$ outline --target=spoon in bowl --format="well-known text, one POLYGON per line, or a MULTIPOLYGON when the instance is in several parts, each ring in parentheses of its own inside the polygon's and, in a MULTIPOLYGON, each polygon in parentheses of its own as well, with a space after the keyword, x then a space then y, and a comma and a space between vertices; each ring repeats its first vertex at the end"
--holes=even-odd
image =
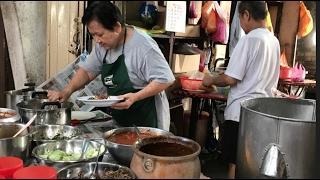
POLYGON ((136 125, 133 124, 133 125, 138 136, 137 138, 138 142, 141 142, 141 133, 139 129, 136 125))
POLYGON ((13 137, 16 137, 27 128, 29 127, 36 118, 37 116, 37 114, 36 114, 26 123, 28 124, 24 124, 26 125, 22 127, 13 137))
POLYGON ((103 144, 100 144, 98 154, 96 158, 96 160, 94 168, 89 178, 90 179, 97 179, 96 175, 96 171, 98 163, 98 160, 100 155, 100 151, 103 144))

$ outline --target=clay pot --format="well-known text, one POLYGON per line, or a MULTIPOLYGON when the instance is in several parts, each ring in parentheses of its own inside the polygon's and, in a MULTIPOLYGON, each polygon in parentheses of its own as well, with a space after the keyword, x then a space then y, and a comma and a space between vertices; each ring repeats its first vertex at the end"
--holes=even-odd
POLYGON ((137 141, 133 147, 134 151, 133 157, 131 161, 130 167, 134 172, 139 180, 144 178, 151 179, 156 178, 167 179, 189 179, 200 178, 201 167, 198 155, 199 155, 201 149, 199 144, 192 140, 185 138, 177 136, 171 136, 167 137, 155 137, 143 139, 139 142, 137 141))

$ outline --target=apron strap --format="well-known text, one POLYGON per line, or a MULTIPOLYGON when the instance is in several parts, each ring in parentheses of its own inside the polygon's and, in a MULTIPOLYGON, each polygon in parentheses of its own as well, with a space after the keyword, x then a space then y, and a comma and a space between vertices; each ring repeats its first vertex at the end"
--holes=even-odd
MULTIPOLYGON (((127 31, 126 26, 125 28, 125 32, 124 37, 122 50, 122 54, 124 54, 124 50, 126 37, 127 31)), ((103 64, 107 63, 106 62, 106 57, 108 53, 108 50, 107 50, 103 58, 103 64)))

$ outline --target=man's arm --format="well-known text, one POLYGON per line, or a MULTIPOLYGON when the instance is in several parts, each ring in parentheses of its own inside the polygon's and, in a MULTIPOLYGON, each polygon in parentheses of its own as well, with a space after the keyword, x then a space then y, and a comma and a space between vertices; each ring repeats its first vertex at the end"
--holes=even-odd
POLYGON ((234 86, 238 81, 238 80, 227 75, 223 74, 217 75, 218 76, 213 76, 209 74, 205 74, 205 76, 203 80, 203 86, 208 87, 214 85, 219 86, 217 87, 234 86))

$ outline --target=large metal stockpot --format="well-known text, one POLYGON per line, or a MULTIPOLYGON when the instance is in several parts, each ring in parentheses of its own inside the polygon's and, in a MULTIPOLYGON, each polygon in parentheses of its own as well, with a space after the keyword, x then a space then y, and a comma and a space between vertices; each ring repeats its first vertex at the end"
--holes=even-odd
POLYGON ((32 137, 32 132, 30 129, 26 129, 18 136, 13 138, 13 135, 19 131, 24 125, 25 124, 11 123, 0 123, 0 156, 14 156, 19 157, 25 161, 25 162, 30 158, 31 152, 30 150, 32 137))
POLYGON ((316 100, 277 98, 256 98, 243 101, 241 104, 241 111, 239 131, 236 168, 236 178, 295 178, 300 179, 316 177, 316 146, 316 100))
POLYGON ((35 98, 27 101, 23 101, 17 104, 17 107, 23 123, 27 123, 33 116, 37 114, 36 120, 32 123, 35 124, 59 124, 63 125, 66 124, 70 124, 71 118, 71 108, 73 107, 73 103, 71 102, 66 102, 62 103, 56 102, 49 102, 48 99, 39 99, 35 98))

